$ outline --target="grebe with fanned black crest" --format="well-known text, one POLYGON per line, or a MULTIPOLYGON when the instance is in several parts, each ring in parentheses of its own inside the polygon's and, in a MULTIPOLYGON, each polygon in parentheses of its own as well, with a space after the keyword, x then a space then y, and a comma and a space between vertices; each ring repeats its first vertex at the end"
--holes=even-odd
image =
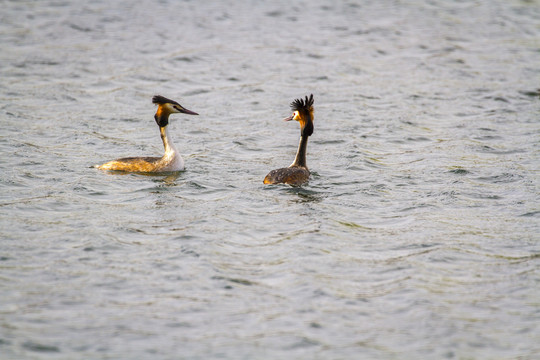
POLYGON ((154 118, 159 127, 161 136, 163 143, 165 152, 162 157, 128 157, 115 160, 96 166, 97 169, 106 170, 147 173, 160 172, 169 172, 184 170, 184 161, 174 145, 167 131, 167 127, 169 122, 169 115, 175 113, 181 113, 193 115, 198 115, 198 114, 183 107, 177 102, 159 95, 152 97, 152 103, 159 105, 154 118))
POLYGON ((307 166, 306 159, 308 137, 312 135, 314 129, 313 120, 313 94, 308 98, 306 95, 305 100, 301 99, 294 100, 291 104, 291 108, 294 112, 291 116, 284 119, 286 121, 295 120, 300 123, 301 135, 298 150, 294 161, 289 167, 273 170, 264 178, 264 184, 278 184, 283 183, 293 185, 301 185, 309 180, 310 172, 307 166))

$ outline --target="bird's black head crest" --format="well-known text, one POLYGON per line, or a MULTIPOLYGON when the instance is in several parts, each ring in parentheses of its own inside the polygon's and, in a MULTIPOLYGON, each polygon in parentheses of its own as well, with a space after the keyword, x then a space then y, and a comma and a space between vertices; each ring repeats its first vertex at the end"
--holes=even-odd
POLYGON ((176 101, 166 98, 160 95, 154 95, 152 99, 152 103, 160 105, 166 104, 167 103, 179 105, 176 101))
POLYGON ((309 98, 306 95, 305 99, 295 99, 291 104, 291 109, 294 111, 309 111, 309 110, 313 105, 314 101, 312 93, 309 98))

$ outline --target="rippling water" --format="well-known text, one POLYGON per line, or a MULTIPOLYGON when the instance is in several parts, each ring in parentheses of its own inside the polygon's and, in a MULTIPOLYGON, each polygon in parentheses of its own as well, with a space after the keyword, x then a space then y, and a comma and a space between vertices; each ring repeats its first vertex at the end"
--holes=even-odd
POLYGON ((457 1, 226 1, 136 1, 3 1, 0 16, 0 217, 0 358, 5 359, 253 359, 464 358, 531 359, 540 354, 540 228, 539 224, 540 4, 537 0, 457 1), (201 116, 173 115, 170 130, 186 161, 186 171, 160 176, 105 173, 89 167, 120 156, 160 155, 162 148, 150 98, 156 93, 172 98, 201 116), (279 121, 290 113, 288 103, 312 92, 315 97, 315 131, 307 148, 312 180, 304 187, 262 186, 267 171, 290 164, 297 149, 298 124, 279 121))

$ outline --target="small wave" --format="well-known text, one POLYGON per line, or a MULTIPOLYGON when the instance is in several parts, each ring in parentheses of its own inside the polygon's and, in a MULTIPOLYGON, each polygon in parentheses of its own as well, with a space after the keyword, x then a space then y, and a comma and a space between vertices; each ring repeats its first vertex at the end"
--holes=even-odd
POLYGON ((536 97, 540 98, 540 89, 530 91, 530 90, 519 91, 520 94, 531 97, 536 97))
POLYGON ((462 168, 456 168, 449 170, 449 173, 451 173, 459 175, 463 175, 470 174, 470 171, 467 170, 462 168))
MULTIPOLYGON (((211 278, 215 280, 223 280, 236 284, 248 286, 256 285, 256 283, 246 279, 236 278, 227 277, 221 276, 215 276, 211 278)), ((227 289, 231 289, 231 287, 230 286, 226 286, 227 289)))
POLYGON ((490 176, 480 177, 476 179, 483 182, 496 183, 510 183, 521 180, 523 176, 515 174, 507 173, 502 173, 504 174, 490 176))
POLYGON ((535 217, 540 215, 540 210, 538 211, 534 211, 525 213, 519 216, 522 217, 535 217))
POLYGON ((47 353, 55 353, 60 352, 59 348, 55 346, 36 343, 34 342, 26 342, 21 346, 26 349, 34 352, 47 353))
POLYGON ((172 59, 172 60, 180 62, 184 62, 189 63, 195 62, 200 60, 200 58, 195 56, 179 56, 172 59))

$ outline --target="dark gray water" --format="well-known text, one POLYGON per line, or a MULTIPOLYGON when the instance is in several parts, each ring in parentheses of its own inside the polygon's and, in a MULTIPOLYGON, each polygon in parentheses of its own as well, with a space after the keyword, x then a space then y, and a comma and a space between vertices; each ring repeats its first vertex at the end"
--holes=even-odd
POLYGON ((3 1, 0 13, 0 359, 532 359, 540 357, 540 153, 540 2, 510 0, 482 1, 217 1, 3 1), (172 115, 170 131, 186 161, 186 171, 162 176, 108 174, 89 167, 121 156, 160 156, 162 148, 150 98, 156 93, 176 100, 201 116, 172 115), (301 188, 262 185, 268 170, 289 165, 296 154, 299 125, 280 121, 290 114, 289 102, 312 92, 315 97, 315 131, 307 148, 312 181, 301 188))

